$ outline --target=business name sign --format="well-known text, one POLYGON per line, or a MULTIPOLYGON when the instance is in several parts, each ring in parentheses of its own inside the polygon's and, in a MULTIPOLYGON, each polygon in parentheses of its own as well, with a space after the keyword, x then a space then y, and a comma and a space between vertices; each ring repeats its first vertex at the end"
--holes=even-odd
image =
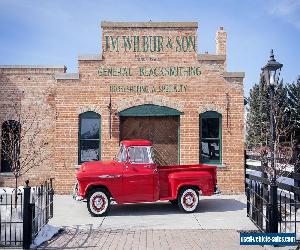
POLYGON ((125 67, 99 67, 98 70, 98 75, 101 77, 129 77, 133 76, 144 77, 181 77, 200 76, 201 72, 200 67, 189 66, 185 67, 177 66, 170 66, 166 67, 139 67, 135 68, 125 67))
POLYGON ((164 84, 156 86, 140 85, 120 85, 112 84, 114 85, 110 85, 110 93, 174 93, 187 92, 187 85, 181 84, 164 84))
POLYGON ((145 53, 150 52, 162 53, 167 51, 186 52, 196 52, 196 37, 193 35, 182 35, 174 37, 165 36, 157 35, 147 35, 119 36, 115 36, 105 35, 104 38, 104 52, 134 52, 136 53, 141 52, 145 53))

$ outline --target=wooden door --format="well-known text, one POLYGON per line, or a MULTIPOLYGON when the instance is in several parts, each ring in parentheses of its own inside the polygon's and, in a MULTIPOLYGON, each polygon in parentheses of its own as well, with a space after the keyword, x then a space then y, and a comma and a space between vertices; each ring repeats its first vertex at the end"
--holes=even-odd
POLYGON ((145 139, 149 140, 153 142, 155 159, 158 165, 171 165, 178 164, 178 143, 179 121, 179 116, 153 116, 147 117, 129 116, 121 117, 120 132, 120 140, 131 139, 145 139))

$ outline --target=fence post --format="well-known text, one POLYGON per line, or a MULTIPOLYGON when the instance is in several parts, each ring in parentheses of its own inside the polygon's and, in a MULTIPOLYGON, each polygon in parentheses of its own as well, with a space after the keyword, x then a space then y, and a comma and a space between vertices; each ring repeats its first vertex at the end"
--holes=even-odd
POLYGON ((276 183, 276 180, 272 180, 270 186, 270 200, 269 219, 269 229, 270 233, 278 233, 278 208, 277 191, 278 187, 276 183))
POLYGON ((23 248, 25 249, 29 249, 30 247, 31 241, 32 229, 30 225, 31 223, 31 218, 32 212, 31 214, 30 204, 31 188, 29 185, 29 180, 27 180, 25 181, 26 185, 24 188, 24 194, 23 213, 23 248))
POLYGON ((244 150, 244 175, 245 189, 246 194, 247 192, 247 182, 246 178, 247 170, 247 152, 248 151, 244 150))
POLYGON ((46 223, 48 223, 49 219, 49 197, 50 193, 49 195, 50 190, 49 186, 49 182, 45 182, 46 190, 46 208, 45 206, 46 210, 45 208, 46 218, 46 223))
POLYGON ((53 216, 53 197, 54 193, 53 188, 53 178, 50 178, 50 202, 49 200, 50 208, 50 218, 54 217, 53 216))

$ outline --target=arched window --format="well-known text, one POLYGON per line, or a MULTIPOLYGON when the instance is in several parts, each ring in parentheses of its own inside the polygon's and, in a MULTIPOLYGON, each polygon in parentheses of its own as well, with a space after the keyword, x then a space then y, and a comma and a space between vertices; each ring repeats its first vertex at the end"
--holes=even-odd
POLYGON ((200 162, 204 163, 221 164, 222 158, 222 136, 221 138, 222 132, 222 114, 212 111, 211 111, 200 114, 200 162))
POLYGON ((2 126, 1 137, 1 172, 11 172, 12 170, 12 164, 16 164, 19 159, 20 153, 20 137, 21 127, 19 122, 14 120, 9 120, 4 122, 3 122, 2 126))
POLYGON ((101 158, 101 116, 94 112, 89 111, 79 115, 79 141, 78 160, 80 164, 84 162, 96 160, 100 160, 101 158))

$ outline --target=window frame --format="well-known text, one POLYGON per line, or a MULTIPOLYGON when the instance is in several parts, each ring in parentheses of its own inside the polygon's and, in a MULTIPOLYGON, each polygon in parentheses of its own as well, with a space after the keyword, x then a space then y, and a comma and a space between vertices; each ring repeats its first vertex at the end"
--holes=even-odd
POLYGON ((208 111, 201 113, 199 116, 199 160, 200 163, 210 164, 214 164, 221 165, 222 163, 222 145, 223 147, 222 140, 222 114, 216 111, 208 111), (202 157, 202 133, 202 124, 203 124, 202 120, 208 118, 217 118, 218 120, 219 129, 218 132, 219 134, 218 139, 216 138, 212 138, 213 140, 219 140, 219 160, 204 160, 202 157))
POLYGON ((152 146, 131 146, 127 148, 127 153, 128 161, 132 164, 142 165, 149 164, 154 164, 155 162, 155 160, 153 158, 153 150, 152 146), (148 153, 149 160, 150 158, 151 156, 151 162, 147 163, 143 162, 132 162, 131 158, 130 157, 130 149, 133 148, 137 148, 140 147, 150 148, 151 150, 150 155, 148 151, 147 153, 148 153))
MULTIPOLYGON (((9 171, 4 171, 3 168, 3 163, 8 161, 4 159, 3 153, 4 155, 3 148, 3 141, 4 131, 4 127, 7 128, 11 126, 13 126, 13 129, 17 129, 17 130, 13 132, 18 132, 13 134, 19 138, 18 145, 18 151, 20 152, 16 153, 20 156, 21 152, 20 144, 21 132, 21 125, 19 121, 13 120, 5 120, 1 125, 1 154, 0 169, 0 173, 12 173, 12 170, 10 165, 9 167, 9 171)), ((6 170, 8 170, 7 168, 6 170)))
POLYGON ((98 160, 101 160, 101 115, 95 112, 91 111, 89 111, 79 114, 79 118, 78 135, 78 164, 80 165, 85 162, 90 162, 88 161, 82 161, 81 158, 81 142, 84 141, 97 141, 99 142, 98 155, 99 155, 98 160), (98 119, 99 123, 99 139, 82 139, 81 136, 82 120, 85 119, 92 119, 98 119))

